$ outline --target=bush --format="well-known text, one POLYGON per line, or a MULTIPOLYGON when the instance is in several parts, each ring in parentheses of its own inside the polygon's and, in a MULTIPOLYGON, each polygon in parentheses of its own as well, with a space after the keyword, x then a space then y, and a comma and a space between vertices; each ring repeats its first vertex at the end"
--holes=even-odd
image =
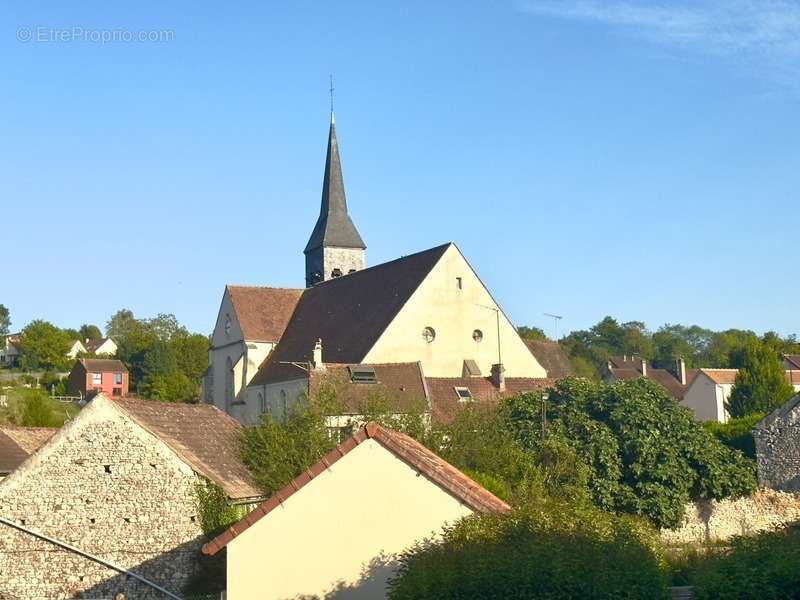
POLYGON ((741 451, 747 458, 755 459, 755 445, 752 431, 754 427, 765 415, 764 413, 755 413, 745 417, 733 418, 726 423, 708 422, 704 424, 709 431, 721 442, 730 448, 741 451))
POLYGON ((686 502, 696 499, 716 499, 747 494, 756 488, 755 465, 741 454, 722 445, 660 386, 644 378, 608 385, 574 378, 559 381, 550 395, 547 406, 548 430, 542 439, 541 396, 527 393, 511 399, 502 406, 505 418, 520 444, 531 451, 541 451, 548 445, 558 444, 573 449, 588 470, 588 487, 594 502, 604 510, 647 516, 659 527, 674 527, 681 523, 686 502))
POLYGON ((695 587, 695 599, 700 600, 723 598, 733 600, 758 600, 800 598, 800 529, 796 526, 773 532, 764 533, 751 537, 743 537, 734 539, 729 550, 706 556, 690 576, 690 581, 695 587))
POLYGON ((541 499, 527 508, 507 515, 472 515, 445 529, 441 540, 420 543, 400 556, 397 573, 389 583, 389 599, 398 600, 465 598, 498 599, 533 598, 666 598, 665 563, 657 532, 643 521, 627 516, 615 516, 590 507, 552 500, 541 499))

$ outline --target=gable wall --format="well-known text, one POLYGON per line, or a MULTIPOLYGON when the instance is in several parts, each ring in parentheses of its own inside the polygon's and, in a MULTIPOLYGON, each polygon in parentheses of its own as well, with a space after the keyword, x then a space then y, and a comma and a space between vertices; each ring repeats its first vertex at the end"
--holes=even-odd
POLYGON ((800 407, 795 407, 791 412, 779 418, 766 428, 757 428, 753 430, 757 456, 758 477, 760 486, 778 490, 800 492, 800 407))
MULTIPOLYGON (((461 377, 464 359, 475 359, 485 377, 491 373, 491 365, 498 362, 498 350, 496 313, 484 306, 499 308, 456 246, 451 245, 362 361, 366 363, 381 363, 421 361, 425 375, 431 377, 461 377), (421 337, 424 327, 432 327, 436 333, 435 341, 428 343, 421 337), (475 328, 483 332, 482 342, 474 342, 472 335, 475 328), (457 287, 457 277, 462 277, 462 290, 457 287)), ((506 370, 506 377, 546 377, 546 371, 536 360, 519 336, 510 321, 500 312, 501 358, 506 370)))
MULTIPOLYGON (((201 480, 167 446, 139 427, 110 402, 100 397, 91 402, 76 419, 59 432, 41 449, 0 484, 0 514, 33 530, 63 541, 124 567, 129 568, 174 592, 178 593, 194 569, 202 540, 194 487, 201 480)), ((165 598, 134 580, 127 582, 115 571, 0 523, 0 591, 21 598, 111 598, 120 591, 128 598, 165 598)))
POLYGON ((696 421, 709 421, 726 422, 728 416, 724 404, 730 394, 730 386, 719 386, 702 372, 697 375, 679 403, 689 408, 693 411, 696 421))
MULTIPOLYGON (((228 600, 293 598, 301 594, 325 594, 339 579, 350 585, 358 582, 363 568, 382 553, 397 553, 407 548, 417 540, 440 532, 443 525, 471 513, 469 508, 397 458, 371 438, 361 444, 232 541, 227 548, 228 600)), ((390 567, 373 570, 372 590, 361 589, 363 598, 384 597, 383 588, 391 571, 390 567)))

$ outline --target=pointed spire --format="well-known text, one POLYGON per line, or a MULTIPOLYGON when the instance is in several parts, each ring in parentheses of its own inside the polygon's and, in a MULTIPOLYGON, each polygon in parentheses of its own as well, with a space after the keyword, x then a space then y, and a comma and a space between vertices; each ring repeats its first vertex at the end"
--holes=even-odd
POLYGON ((334 115, 332 110, 323 184, 320 215, 305 249, 306 253, 322 246, 331 246, 347 248, 366 248, 364 243, 348 213, 336 132, 334 115))

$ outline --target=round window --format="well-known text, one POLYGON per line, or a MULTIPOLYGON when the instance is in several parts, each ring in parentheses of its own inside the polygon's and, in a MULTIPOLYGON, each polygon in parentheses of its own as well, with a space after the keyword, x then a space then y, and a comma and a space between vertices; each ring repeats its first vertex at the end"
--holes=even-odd
POLYGON ((473 332, 472 337, 475 342, 481 342, 483 338, 483 333, 480 329, 475 329, 473 332))
POLYGON ((435 339, 436 335, 435 330, 430 327, 425 327, 422 332, 422 337, 427 343, 431 343, 435 339))

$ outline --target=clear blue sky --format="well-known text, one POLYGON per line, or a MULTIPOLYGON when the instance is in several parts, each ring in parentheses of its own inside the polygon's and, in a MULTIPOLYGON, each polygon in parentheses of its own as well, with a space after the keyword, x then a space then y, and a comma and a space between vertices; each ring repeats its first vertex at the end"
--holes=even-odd
POLYGON ((800 179, 800 7, 795 1, 661 2, 520 1, 286 2, 281 3, 141 2, 3 2, 0 6, 0 214, 3 260, 0 270, 0 302, 9 306, 16 330, 37 317, 75 328, 84 322, 103 324, 116 309, 130 307, 138 317, 171 311, 192 330, 210 333, 225 283, 302 286, 304 247, 318 213, 328 120, 328 74, 335 76, 337 122, 349 206, 374 264, 448 241, 455 240, 515 323, 553 328, 543 312, 564 314, 563 329, 586 328, 608 314, 656 327, 666 322, 798 333, 796 257, 800 179), (161 42, 92 41, 110 30, 118 36, 167 30, 175 39, 161 42))

